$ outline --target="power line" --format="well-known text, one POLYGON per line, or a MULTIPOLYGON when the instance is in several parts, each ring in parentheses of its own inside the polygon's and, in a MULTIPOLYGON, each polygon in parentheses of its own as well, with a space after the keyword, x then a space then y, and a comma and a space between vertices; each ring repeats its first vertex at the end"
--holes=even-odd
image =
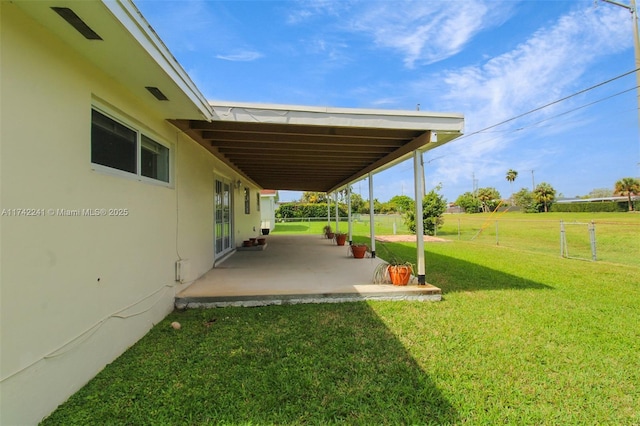
POLYGON ((634 73, 640 69, 638 68, 617 76, 610 79, 587 88, 580 91, 557 100, 546 104, 498 123, 468 134, 466 134, 456 139, 458 141, 486 131, 536 112, 587 92, 634 73))

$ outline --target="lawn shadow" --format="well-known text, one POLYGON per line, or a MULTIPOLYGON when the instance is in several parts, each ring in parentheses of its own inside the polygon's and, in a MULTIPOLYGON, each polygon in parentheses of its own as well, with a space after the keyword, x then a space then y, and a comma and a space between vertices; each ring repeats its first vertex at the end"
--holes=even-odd
MULTIPOLYGON (((554 287, 523 277, 511 274, 476 263, 433 252, 427 249, 425 254, 426 272, 426 278, 429 283, 442 289, 443 293, 493 290, 518 289, 531 289, 550 290, 554 287)), ((392 243, 386 242, 376 246, 379 250, 379 256, 383 258, 391 253, 415 260, 415 244, 412 246, 406 243, 392 243)), ((436 244, 448 244, 446 243, 432 243, 436 244)))
POLYGON ((58 409, 44 424, 105 424, 130 423, 203 424, 450 424, 460 420, 457 412, 395 336, 367 304, 358 303, 276 306, 257 308, 226 308, 174 312, 58 409), (176 331, 169 326, 172 321, 180 321, 183 327, 176 331))

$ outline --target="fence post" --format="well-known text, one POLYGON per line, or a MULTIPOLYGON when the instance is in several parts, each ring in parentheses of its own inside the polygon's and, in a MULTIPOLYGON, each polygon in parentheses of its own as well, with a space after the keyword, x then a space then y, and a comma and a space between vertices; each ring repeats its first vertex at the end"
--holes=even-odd
POLYGON ((592 260, 595 261, 597 260, 596 251, 596 243, 595 228, 595 224, 592 220, 588 227, 589 231, 590 239, 592 256, 592 260))
POLYGON ((560 220, 560 253, 561 257, 568 257, 568 251, 566 243, 566 238, 564 224, 563 220, 560 220))

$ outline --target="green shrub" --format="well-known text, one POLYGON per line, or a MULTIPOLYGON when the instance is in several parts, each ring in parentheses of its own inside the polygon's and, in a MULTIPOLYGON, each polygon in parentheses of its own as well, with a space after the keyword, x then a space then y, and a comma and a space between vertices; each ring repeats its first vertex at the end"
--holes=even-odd
POLYGON ((628 211, 628 204, 625 202, 618 202, 612 201, 610 202, 590 202, 564 203, 560 204, 556 203, 552 205, 550 211, 553 212, 578 213, 585 212, 623 212, 628 211))
MULTIPOLYGON (((422 202, 423 210, 423 235, 435 235, 438 228, 440 228, 444 222, 443 217, 442 217, 446 209, 447 205, 446 201, 441 194, 438 193, 440 186, 438 186, 424 197, 422 202)), ((415 211, 409 209, 404 216, 404 222, 412 233, 416 234, 416 228, 415 211)))
MULTIPOLYGON (((295 203, 282 203, 276 210, 275 215, 277 219, 298 218, 327 218, 327 203, 295 203)), ((343 206, 339 205, 338 213, 340 217, 347 217, 347 213, 343 206)), ((335 218, 335 205, 331 205, 331 216, 335 218)))

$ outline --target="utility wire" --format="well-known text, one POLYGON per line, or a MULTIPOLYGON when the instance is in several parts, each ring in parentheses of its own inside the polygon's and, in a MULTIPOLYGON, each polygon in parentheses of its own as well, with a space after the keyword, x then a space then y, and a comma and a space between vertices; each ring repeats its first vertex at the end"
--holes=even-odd
POLYGON ((546 108, 564 101, 602 86, 629 75, 638 71, 640 68, 638 68, 617 76, 610 79, 587 88, 580 91, 557 100, 541 106, 498 123, 462 136, 454 140, 457 141, 467 138, 474 135, 482 133, 499 126, 510 122, 546 108))

